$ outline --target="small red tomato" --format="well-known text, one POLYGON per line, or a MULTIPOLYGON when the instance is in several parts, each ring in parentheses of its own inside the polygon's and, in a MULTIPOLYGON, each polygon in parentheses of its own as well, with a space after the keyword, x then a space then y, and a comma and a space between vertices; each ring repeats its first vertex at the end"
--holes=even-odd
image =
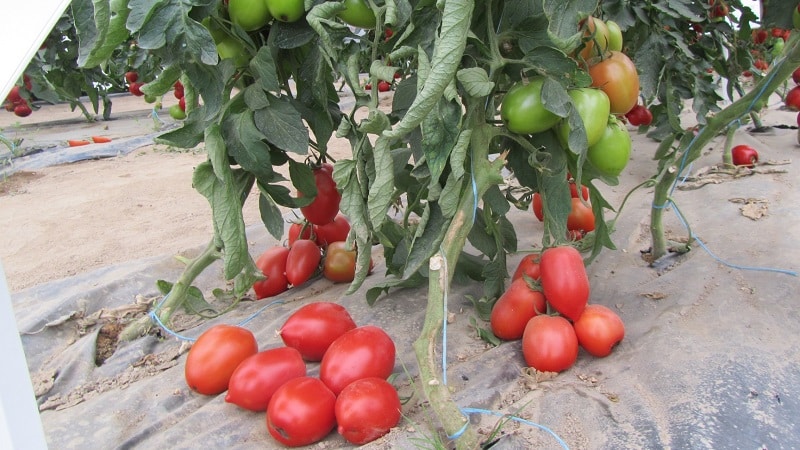
POLYGON ((261 299, 277 295, 287 290, 289 282, 286 276, 286 264, 289 252, 289 248, 279 246, 275 246, 265 251, 256 261, 256 265, 263 273, 266 279, 257 281, 253 286, 257 299, 261 299))
POLYGON ((522 340, 523 355, 527 365, 537 370, 547 372, 560 372, 571 367, 577 359, 578 353, 578 341, 572 324, 562 316, 537 315, 530 320, 525 328, 522 340))
POLYGON ((349 384, 359 379, 371 377, 388 378, 394 369, 396 348, 393 341, 385 331, 377 326, 368 325, 353 329, 343 334, 333 342, 325 353, 320 364, 319 375, 320 379, 337 395, 349 384))
POLYGON ((540 253, 529 253, 520 262, 515 272, 512 277, 512 282, 526 275, 532 279, 537 280, 540 278, 541 274, 539 262, 541 257, 540 253))
POLYGON ((129 92, 132 94, 136 96, 143 96, 144 94, 141 90, 141 88, 144 84, 145 83, 136 82, 129 84, 129 92))
POLYGON ((391 87, 390 83, 386 81, 382 80, 378 83, 378 91, 381 92, 386 92, 390 91, 391 87))
POLYGON ((796 84, 800 84, 800 67, 796 68, 798 69, 795 69, 792 75, 792 78, 795 83, 796 84))
POLYGON ((348 235, 350 231, 351 227, 349 220, 343 214, 339 213, 331 223, 320 225, 314 225, 313 229, 316 236, 316 241, 321 247, 325 247, 334 242, 346 241, 348 235))
MULTIPOLYGON (((571 195, 572 198, 578 198, 577 185, 576 183, 572 182, 569 183, 571 195)), ((581 193, 584 200, 588 200, 589 198, 589 191, 587 186, 585 185, 581 185, 581 193)))
POLYGON ((318 245, 314 241, 308 240, 298 240, 292 245, 287 256, 286 267, 285 272, 287 281, 293 286, 299 286, 307 281, 317 272, 321 258, 321 251, 318 245))
POLYGON ((542 222, 544 218, 543 211, 543 204, 541 196, 538 192, 533 194, 532 201, 532 209, 534 213, 536 218, 541 222, 542 222))
MULTIPOLYGON (((354 250, 348 250, 345 241, 338 241, 329 244, 325 256, 323 266, 323 276, 327 279, 335 283, 350 282, 354 280, 355 275, 357 252, 354 250)), ((372 269, 372 260, 370 260, 370 272, 372 269)))
POLYGON ((74 147, 87 145, 91 144, 91 142, 87 140, 68 140, 67 142, 69 147, 74 147))
POLYGON ((187 384, 192 390, 205 395, 215 395, 227 390, 230 378, 234 371, 241 362, 258 352, 258 345, 252 332, 242 327, 226 325, 215 325, 201 334, 192 346, 188 354, 185 366, 185 377, 187 384))
POLYGON ((8 94, 6 98, 7 101, 15 105, 25 102, 20 93, 20 86, 15 85, 11 89, 8 94))
POLYGON ((137 72, 133 71, 129 71, 124 74, 126 81, 130 84, 137 82, 139 77, 137 72))
POLYGON ((25 117, 29 116, 32 112, 32 109, 27 105, 28 104, 23 102, 15 106, 13 111, 16 116, 21 117, 25 117))
POLYGON ((800 85, 794 87, 787 93, 784 101, 787 108, 792 111, 800 111, 800 85))
POLYGON ((579 345, 592 355, 598 357, 604 357, 610 354, 614 346, 624 338, 624 324, 621 319, 614 311, 603 305, 596 304, 586 305, 583 313, 573 325, 578 341, 579 345))
POLYGON ((391 39, 394 34, 393 30, 391 28, 387 27, 384 32, 385 38, 385 40, 387 40, 391 39))
POLYGON ((358 445, 362 445, 372 441, 388 433, 390 429, 399 423, 401 416, 401 405, 397 391, 386 379, 371 377, 355 381, 346 386, 338 396, 335 405, 335 414, 338 427, 338 433, 351 443, 358 445))
POLYGON ((267 428, 271 436, 285 446, 296 447, 309 445, 322 439, 330 433, 335 427, 335 408, 336 396, 322 381, 313 377, 300 377, 289 380, 285 383, 275 392, 270 400, 267 410, 266 419, 267 428))
POLYGON ((186 110, 186 108, 185 97, 181 97, 178 104, 180 109, 185 112, 186 110))
POLYGON ((513 340, 520 339, 529 320, 535 316, 546 312, 546 305, 545 298, 541 292, 531 289, 526 280, 517 278, 500 297, 493 306, 490 317, 491 331, 499 338, 505 340, 513 340))
POLYGON ((279 331, 282 340, 286 346, 297 349, 306 361, 320 361, 332 343, 346 332, 356 328, 356 324, 346 309, 341 305, 330 302, 315 302, 303 306, 297 310, 288 318, 279 331))
POLYGON ((752 168, 758 160, 758 153, 756 149, 748 145, 741 144, 733 147, 731 150, 732 161, 734 165, 748 167, 752 168))
POLYGON ((104 136, 92 136, 91 138, 94 143, 108 143, 112 141, 112 138, 104 136))
POLYGON ((225 400, 227 402, 252 411, 265 411, 273 394, 282 384, 291 379, 306 376, 306 366, 299 352, 295 349, 288 347, 280 347, 263 351, 248 357, 239 364, 231 375, 225 400))

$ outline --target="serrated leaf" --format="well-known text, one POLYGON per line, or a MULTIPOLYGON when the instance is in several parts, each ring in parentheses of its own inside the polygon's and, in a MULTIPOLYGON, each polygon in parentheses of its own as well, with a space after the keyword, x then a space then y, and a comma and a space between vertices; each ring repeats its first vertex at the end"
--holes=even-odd
POLYGON ((474 97, 482 97, 490 95, 494 88, 495 84, 489 80, 488 74, 486 72, 483 68, 476 67, 474 68, 470 68, 462 69, 457 72, 457 77, 459 81, 464 87, 468 95, 474 97))
POLYGON ((242 168, 252 173, 260 180, 264 182, 270 182, 273 176, 272 165, 268 145, 264 142, 266 138, 257 127, 253 119, 254 113, 246 109, 241 112, 228 115, 222 123, 222 132, 230 154, 242 168))
POLYGON ((254 57, 250 62, 250 68, 254 76, 258 80, 258 84, 266 91, 272 92, 276 93, 280 91, 280 82, 277 73, 276 65, 269 47, 267 46, 262 46, 254 57))
POLYGON ((567 74, 572 74, 578 72, 578 67, 576 61, 568 56, 560 50, 552 47, 546 47, 542 46, 534 49, 525 55, 524 59, 526 63, 540 74, 554 78, 564 79, 567 74))
POLYGON ((382 136, 377 139, 373 152, 374 175, 369 178, 373 181, 369 187, 367 203, 370 222, 372 226, 377 228, 385 220, 388 209, 392 200, 392 194, 394 190, 394 171, 392 158, 389 144, 389 140, 382 136))
POLYGON ((255 112, 253 117, 256 125, 270 143, 283 150, 303 155, 308 153, 308 131, 303 123, 301 115, 287 99, 274 97, 270 101, 270 106, 255 112))
POLYGON ((141 48, 149 50, 162 50, 158 53, 166 63, 195 61, 207 65, 214 65, 220 60, 213 39, 208 30, 189 15, 194 5, 193 0, 130 0, 128 6, 131 12, 128 17, 127 28, 132 32, 138 32, 138 44, 141 48))
POLYGON ((569 115, 571 100, 567 91, 560 83, 550 78, 545 78, 543 83, 541 97, 543 106, 549 111, 563 118, 569 115))
MULTIPOLYGON (((259 197, 259 210, 261 219, 269 233, 277 240, 283 239, 284 227, 284 222, 282 214, 270 195, 262 190, 261 194, 259 197)), ((260 184, 258 189, 261 189, 260 184)))
POLYGON ((289 162, 289 170, 290 178, 294 187, 306 197, 314 198, 317 194, 317 191, 314 174, 311 168, 307 164, 299 163, 290 159, 289 162))

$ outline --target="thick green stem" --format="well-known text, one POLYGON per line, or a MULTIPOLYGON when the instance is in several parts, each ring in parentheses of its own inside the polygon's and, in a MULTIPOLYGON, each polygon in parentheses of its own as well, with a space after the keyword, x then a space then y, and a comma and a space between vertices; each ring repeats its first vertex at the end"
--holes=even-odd
MULTIPOLYGON (((162 323, 168 324, 175 311, 182 307, 187 298, 189 289, 196 278, 209 266, 221 257, 219 249, 215 243, 216 239, 212 239, 202 253, 190 260, 183 272, 159 307, 158 316, 162 323)), ((149 331, 153 324, 150 315, 145 315, 128 325, 119 336, 119 340, 134 340, 149 331)))
MULTIPOLYGON (((463 194, 458 210, 448 228, 439 252, 430 259, 428 301, 424 325, 420 336, 413 344, 420 371, 420 383, 424 393, 443 426, 448 436, 455 436, 456 447, 460 449, 472 449, 478 446, 477 433, 470 427, 464 427, 468 419, 462 414, 457 404, 451 399, 449 390, 440 376, 442 369, 437 362, 436 349, 437 337, 446 319, 445 314, 445 300, 459 256, 465 245, 467 237, 473 225, 473 215, 477 201, 471 187, 463 194)), ((472 174, 476 183, 478 200, 493 185, 502 183, 501 169, 505 161, 503 156, 493 161, 488 160, 488 142, 491 135, 487 128, 474 130, 471 144, 473 163, 476 172, 472 174)))
POLYGON ((732 150, 734 139, 735 133, 738 127, 732 126, 728 128, 725 141, 723 153, 723 164, 731 166, 733 165, 732 154, 732 150))
POLYGON ((699 133, 691 142, 685 150, 676 152, 675 161, 681 162, 679 166, 665 164, 656 187, 651 210, 651 222, 650 229, 652 241, 651 258, 654 261, 666 255, 668 250, 667 242, 662 222, 664 209, 667 205, 669 194, 681 170, 685 169, 692 162, 699 158, 705 145, 727 127, 736 127, 736 122, 752 110, 753 106, 776 91, 800 64, 800 37, 793 35, 787 43, 784 57, 775 61, 769 73, 753 87, 751 91, 709 119, 706 125, 702 127, 699 133))

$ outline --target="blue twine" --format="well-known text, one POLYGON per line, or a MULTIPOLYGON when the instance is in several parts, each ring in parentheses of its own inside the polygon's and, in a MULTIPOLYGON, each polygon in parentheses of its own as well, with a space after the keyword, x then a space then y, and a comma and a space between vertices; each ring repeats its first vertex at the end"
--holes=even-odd
MULTIPOLYGON (((471 414, 481 414, 490 415, 498 417, 505 417, 513 421, 537 428, 546 432, 552 436, 564 450, 569 450, 569 448, 565 441, 549 428, 545 426, 516 416, 489 410, 474 408, 461 408, 461 412, 468 415, 471 414)), ((449 438, 454 439, 460 436, 466 429, 469 422, 468 420, 462 429, 453 436, 448 436, 449 438)))
MULTIPOLYGON (((443 294, 443 314, 442 337, 442 360, 443 384, 447 386, 447 333, 448 299, 449 283, 445 283, 445 286, 443 294)), ((447 280, 449 275, 447 258, 443 249, 440 244, 440 252, 442 256, 444 273, 443 275, 445 280, 447 280)))

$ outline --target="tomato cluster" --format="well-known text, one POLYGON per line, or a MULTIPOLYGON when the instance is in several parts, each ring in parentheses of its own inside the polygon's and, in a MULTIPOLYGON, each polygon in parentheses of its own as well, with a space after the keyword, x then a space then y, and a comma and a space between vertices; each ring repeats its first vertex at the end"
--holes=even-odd
POLYGON ((589 281, 581 255, 573 246, 558 246, 546 249, 540 254, 528 254, 519 264, 509 287, 495 303, 491 312, 490 323, 492 331, 498 338, 505 340, 522 340, 523 355, 527 365, 539 371, 560 372, 571 367, 577 359, 580 346, 592 356, 603 357, 611 353, 613 347, 624 338, 624 324, 617 314, 603 305, 588 303, 590 291, 589 281))
POLYGON ((27 75, 23 75, 22 85, 16 85, 12 87, 6 98, 5 104, 5 108, 8 112, 12 112, 19 117, 27 117, 33 112, 30 103, 32 84, 30 79, 27 75))
POLYGON ((175 98, 179 100, 179 103, 171 106, 169 109, 169 113, 172 118, 178 120, 182 120, 186 118, 186 108, 184 92, 184 86, 180 81, 176 81, 174 85, 174 89, 173 91, 175 98))
MULTIPOLYGON (((589 194, 588 187, 584 186, 580 186, 580 198, 578 194, 578 187, 574 180, 570 180, 569 184, 571 193, 571 209, 567 219, 567 228, 570 240, 580 240, 588 233, 595 230, 595 217, 589 199, 589 194)), ((540 222, 544 221, 544 212, 543 203, 541 195, 538 192, 533 194, 531 206, 535 216, 540 222)), ((630 148, 628 145, 628 152, 630 148)))
POLYGON ((205 395, 217 395, 227 391, 225 401, 251 411, 266 412, 266 426, 270 435, 281 444, 291 447, 309 445, 324 438, 335 428, 349 442, 359 445, 367 443, 388 433, 401 419, 401 406, 397 390, 386 380, 394 370, 396 348, 391 337, 379 327, 368 325, 358 327, 346 309, 339 304, 327 302, 315 302, 303 306, 291 314, 279 331, 285 346, 259 351, 257 342, 252 332, 239 326, 217 325, 202 333, 189 351, 184 370, 187 384, 192 390, 205 395), (306 362, 319 362, 319 378, 307 375, 306 362))

